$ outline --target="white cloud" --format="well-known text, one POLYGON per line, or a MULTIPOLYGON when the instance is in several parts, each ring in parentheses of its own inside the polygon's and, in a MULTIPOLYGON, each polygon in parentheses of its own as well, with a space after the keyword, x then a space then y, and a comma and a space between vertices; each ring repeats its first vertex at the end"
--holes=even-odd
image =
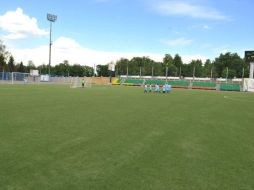
MULTIPOLYGON (((153 53, 141 52, 129 52, 129 53, 102 51, 95 50, 83 47, 77 42, 73 39, 64 37, 60 37, 53 43, 52 50, 52 65, 60 64, 64 60, 68 60, 72 64, 78 64, 92 66, 100 64, 106 64, 112 61, 116 61, 121 58, 125 58, 130 59, 136 56, 147 56, 156 61, 163 61, 164 54, 153 53)), ((44 45, 39 47, 31 49, 20 49, 14 48, 8 49, 13 55, 16 62, 21 62, 22 60, 25 65, 31 59, 35 65, 48 64, 48 57, 49 49, 48 45, 44 45)), ((185 63, 189 63, 193 59, 197 59, 206 60, 205 56, 197 55, 182 55, 182 58, 185 63)))
POLYGON ((36 18, 32 18, 24 14, 22 9, 17 7, 16 11, 11 11, 7 12, 3 15, 0 15, 0 29, 8 33, 8 34, 4 36, 4 39, 8 39, 11 40, 24 38, 34 36, 44 36, 48 34, 49 33, 44 30, 39 28, 36 18))
POLYGON ((192 44, 193 40, 192 39, 188 39, 181 37, 183 38, 179 38, 171 40, 165 40, 161 42, 165 44, 167 45, 172 46, 174 47, 175 46, 187 46, 192 44))
POLYGON ((203 25, 203 29, 207 30, 211 29, 211 27, 207 25, 203 25))
MULTIPOLYGON (((77 63, 83 65, 87 65, 92 66, 95 64, 104 64, 124 58, 130 59, 135 56, 148 56, 156 61, 162 61, 163 55, 159 54, 142 52, 136 52, 124 53, 118 52, 100 51, 87 48, 83 47, 76 41, 70 38, 63 37, 59 37, 52 45, 52 66, 60 63, 64 60, 68 60, 72 64, 77 63)), ((49 54, 49 49, 48 45, 44 45, 39 47, 31 49, 21 49, 13 48, 7 49, 12 53, 14 57, 16 62, 22 61, 26 64, 30 59, 37 65, 43 64, 48 64, 49 54)))
POLYGON ((160 14, 169 15, 189 16, 194 18, 198 18, 216 20, 228 20, 228 17, 224 15, 215 9, 199 5, 189 3, 181 0, 179 1, 173 0, 175 1, 170 0, 172 1, 162 1, 158 2, 153 5, 156 11, 160 13, 160 14))

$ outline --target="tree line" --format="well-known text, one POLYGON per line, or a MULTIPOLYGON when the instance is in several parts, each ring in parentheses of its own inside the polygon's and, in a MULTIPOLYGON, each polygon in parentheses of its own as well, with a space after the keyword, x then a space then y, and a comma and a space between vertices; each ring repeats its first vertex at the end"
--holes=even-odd
MULTIPOLYGON (((183 63, 181 56, 177 54, 173 57, 169 54, 165 55, 162 62, 157 62, 153 60, 148 57, 134 57, 130 60, 122 58, 116 62, 115 72, 112 74, 119 75, 124 75, 147 76, 164 76, 187 77, 193 77, 226 78, 240 78, 249 76, 249 64, 246 64, 244 60, 236 53, 229 53, 222 54, 214 60, 207 59, 204 63, 202 60, 192 60, 189 64, 183 63)), ((100 65, 97 71, 100 76, 109 76, 113 73, 107 70, 107 65, 100 65)))
MULTIPOLYGON (((221 77, 226 78, 240 78, 249 76, 249 64, 246 64, 244 60, 236 53, 227 52, 229 53, 222 54, 214 60, 207 59, 204 63, 200 60, 193 60, 189 63, 183 63, 181 56, 177 54, 173 57, 169 54, 165 55, 162 62, 157 62, 147 57, 134 57, 130 60, 122 58, 116 62, 114 72, 108 70, 108 64, 102 65, 97 65, 95 69, 92 67, 76 64, 72 65, 66 60, 54 66, 50 66, 50 72, 52 75, 65 76, 94 76, 94 75, 106 77, 113 76, 125 75, 148 76, 164 76, 187 77, 206 77, 217 78, 221 77)), ((48 74, 49 66, 44 64, 37 66, 30 60, 26 66, 23 62, 15 63, 13 56, 7 51, 0 39, 0 72, 25 72, 29 73, 31 69, 35 69, 39 70, 40 74, 48 74)))
POLYGON ((135 57, 130 60, 124 59, 117 61, 116 66, 116 73, 122 75, 135 75, 164 76, 187 77, 207 77, 216 78, 220 77, 227 78, 235 78, 247 77, 249 74, 249 65, 245 63, 243 59, 236 53, 229 53, 222 54, 213 61, 207 59, 203 64, 202 60, 192 60, 189 64, 184 64, 180 55, 176 54, 173 58, 169 53, 164 56, 163 62, 156 62, 151 59, 147 57, 135 57))

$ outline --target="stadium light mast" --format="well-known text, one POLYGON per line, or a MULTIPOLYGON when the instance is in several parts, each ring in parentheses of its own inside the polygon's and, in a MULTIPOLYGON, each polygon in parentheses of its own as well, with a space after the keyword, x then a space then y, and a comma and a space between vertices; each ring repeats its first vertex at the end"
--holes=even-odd
POLYGON ((47 14, 47 19, 50 23, 50 33, 49 48, 49 77, 50 75, 51 58, 51 50, 52 42, 51 38, 52 30, 52 22, 55 22, 57 20, 57 16, 52 14, 47 13, 49 14, 47 14))

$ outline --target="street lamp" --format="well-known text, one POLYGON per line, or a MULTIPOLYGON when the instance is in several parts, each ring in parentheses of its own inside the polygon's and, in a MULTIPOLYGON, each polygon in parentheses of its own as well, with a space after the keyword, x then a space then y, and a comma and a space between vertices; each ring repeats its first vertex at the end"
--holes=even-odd
POLYGON ((50 33, 49 48, 49 77, 50 75, 51 58, 51 49, 52 43, 51 39, 52 27, 52 22, 55 22, 57 20, 57 16, 52 14, 47 14, 47 19, 50 23, 50 33))

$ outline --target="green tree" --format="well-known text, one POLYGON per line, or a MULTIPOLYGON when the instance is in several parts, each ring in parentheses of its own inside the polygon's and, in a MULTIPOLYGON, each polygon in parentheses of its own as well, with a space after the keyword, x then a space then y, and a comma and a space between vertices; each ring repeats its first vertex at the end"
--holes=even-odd
POLYGON ((181 56, 178 54, 176 54, 173 60, 173 63, 176 68, 176 76, 181 76, 181 71, 183 63, 182 60, 181 56))
POLYGON ((150 76, 154 75, 155 66, 155 62, 151 59, 148 57, 143 57, 144 66, 143 73, 144 76, 150 76))
POLYGON ((202 61, 200 60, 192 60, 190 64, 190 65, 192 69, 192 76, 195 77, 202 77, 202 68, 203 70, 202 65, 202 61))
POLYGON ((209 59, 207 59, 205 63, 203 68, 203 72, 202 77, 207 77, 211 78, 209 77, 216 78, 217 76, 217 74, 214 68, 214 63, 209 59))
POLYGON ((185 77, 189 77, 193 76, 193 65, 189 64, 183 64, 182 67, 182 76, 185 77))
POLYGON ((92 67, 87 66, 83 66, 84 74, 84 76, 90 77, 94 75, 94 68, 92 67))
POLYGON ((5 66, 6 64, 5 59, 3 54, 0 54, 0 71, 4 71, 5 66))
POLYGON ((22 61, 21 60, 20 65, 19 63, 16 67, 18 72, 23 72, 21 73, 25 72, 25 66, 24 66, 22 61))
POLYGON ((130 61, 128 59, 122 58, 116 62, 116 71, 117 75, 127 75, 127 72, 129 75, 128 71, 129 73, 128 69, 127 69, 130 63, 130 61))
POLYGON ((162 68, 164 72, 166 77, 170 75, 174 75, 176 71, 176 68, 173 63, 173 59, 171 55, 170 54, 166 54, 164 58, 163 59, 162 68))
POLYGON ((96 69, 97 73, 98 76, 109 77, 110 74, 108 70, 108 65, 97 65, 96 69))
POLYGON ((154 67, 153 72, 154 76, 162 76, 166 73, 163 71, 162 65, 164 64, 161 62, 154 62, 153 65, 153 69, 154 67))
POLYGON ((14 72, 15 70, 14 59, 12 55, 11 55, 9 59, 8 64, 9 72, 14 72))
POLYGON ((142 74, 142 68, 144 65, 144 61, 142 57, 133 57, 130 62, 131 62, 131 70, 134 75, 139 75, 141 78, 142 74), (139 71, 137 72, 136 68, 139 68, 139 71))
POLYGON ((29 59, 28 64, 26 68, 26 72, 29 73, 31 69, 32 70, 35 70, 36 68, 36 67, 32 60, 30 60, 29 59))
POLYGON ((78 64, 74 64, 73 66, 70 66, 70 74, 69 72, 70 76, 77 76, 81 77, 84 76, 84 72, 82 66, 78 64))
POLYGON ((5 69, 6 67, 6 62, 8 54, 7 50, 6 52, 6 48, 5 46, 0 39, 0 71, 3 71, 7 69, 5 69))
POLYGON ((222 77, 225 76, 225 70, 228 66, 228 68, 232 74, 235 74, 235 77, 239 77, 238 78, 242 77, 242 72, 243 68, 247 69, 247 67, 244 63, 244 60, 236 53, 232 53, 228 52, 224 54, 219 54, 221 55, 217 58, 215 58, 214 65, 215 65, 215 69, 218 74, 218 77, 222 77))
POLYGON ((38 71, 39 69, 40 74, 46 75, 46 73, 47 75, 49 71, 48 67, 49 66, 44 64, 37 67, 38 71))
MULTIPOLYGON (((64 76, 69 76, 70 74, 70 66, 68 60, 64 60, 63 63, 61 63, 57 65, 55 65, 54 69, 53 67, 54 73, 55 75, 64 76)), ((80 69, 82 69, 81 67, 80 69)))
POLYGON ((236 71, 233 69, 225 68, 222 73, 222 77, 225 78, 231 79, 235 77, 236 75, 236 71))

